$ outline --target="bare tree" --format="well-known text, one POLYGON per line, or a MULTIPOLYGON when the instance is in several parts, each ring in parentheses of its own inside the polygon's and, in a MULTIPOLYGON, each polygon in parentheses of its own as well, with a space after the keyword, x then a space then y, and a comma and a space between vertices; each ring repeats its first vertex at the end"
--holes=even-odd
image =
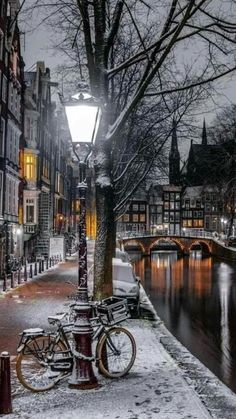
MULTIPOLYGON (((169 111, 169 119, 178 108, 178 103, 173 104, 184 93, 194 95, 200 86, 208 86, 221 77, 229 74, 236 69, 234 60, 236 25, 236 5, 234 1, 222 2, 218 0, 162 0, 158 1, 138 0, 30 0, 31 11, 33 2, 36 8, 49 8, 50 14, 46 16, 54 22, 56 18, 60 20, 61 31, 65 33, 58 44, 76 64, 76 70, 80 77, 88 77, 92 94, 101 100, 102 116, 97 136, 95 151, 95 171, 97 222, 97 236, 95 250, 95 296, 99 298, 112 294, 112 258, 115 246, 115 206, 119 208, 122 203, 122 191, 117 202, 115 195, 115 185, 121 182, 123 187, 128 171, 123 168, 123 176, 121 181, 121 169, 114 170, 113 162, 118 160, 113 150, 121 150, 123 135, 134 112, 155 101, 161 111, 157 121, 161 134, 164 122, 169 111)), ((136 142, 135 154, 146 153, 144 161, 152 163, 151 150, 145 149, 145 135, 142 140, 136 142)), ((135 176, 137 170, 129 159, 126 166, 132 167, 135 176)), ((159 146, 154 140, 152 150, 157 150, 159 146)), ((161 140, 165 143, 166 134, 161 140)))

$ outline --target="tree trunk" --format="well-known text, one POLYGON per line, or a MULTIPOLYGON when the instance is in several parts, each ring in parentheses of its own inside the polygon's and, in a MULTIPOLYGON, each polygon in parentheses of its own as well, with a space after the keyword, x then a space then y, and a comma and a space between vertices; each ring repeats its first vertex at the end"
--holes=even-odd
POLYGON ((107 142, 105 137, 108 128, 107 124, 109 119, 105 110, 103 113, 103 117, 100 122, 98 136, 97 134, 98 140, 95 145, 95 158, 94 162, 95 174, 96 205, 97 227, 95 247, 94 266, 94 297, 98 300, 111 296, 113 294, 112 273, 112 258, 115 254, 116 232, 116 226, 114 212, 114 193, 112 181, 111 166, 112 168, 111 149, 111 144, 107 142))
POLYGON ((113 206, 114 199, 113 198, 113 190, 112 186, 106 187, 101 187, 100 185, 96 185, 96 200, 97 222, 97 234, 95 246, 95 253, 94 260, 95 264, 94 277, 94 297, 97 301, 110 296, 113 294, 112 277, 112 257, 114 257, 115 250, 116 228, 113 206))

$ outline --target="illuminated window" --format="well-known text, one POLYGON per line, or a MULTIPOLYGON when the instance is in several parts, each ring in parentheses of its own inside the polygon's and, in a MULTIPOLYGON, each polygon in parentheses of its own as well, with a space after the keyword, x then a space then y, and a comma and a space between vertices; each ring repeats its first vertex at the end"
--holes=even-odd
POLYGON ((33 223, 34 221, 34 211, 35 207, 34 206, 35 203, 33 199, 26 199, 26 222, 29 223, 33 223))
POLYGON ((129 217, 130 219, 129 214, 125 214, 123 217, 123 221, 125 222, 129 222, 129 217))
POLYGON ((28 154, 27 152, 24 157, 24 174, 27 180, 34 181, 36 181, 36 177, 37 161, 37 156, 33 154, 28 154))
POLYGON ((203 220, 193 220, 193 227, 203 227, 203 220))
POLYGON ((140 214, 140 222, 146 222, 146 218, 145 214, 140 214))
POLYGON ((138 214, 133 214, 132 218, 133 222, 138 222, 139 220, 139 218, 138 214))

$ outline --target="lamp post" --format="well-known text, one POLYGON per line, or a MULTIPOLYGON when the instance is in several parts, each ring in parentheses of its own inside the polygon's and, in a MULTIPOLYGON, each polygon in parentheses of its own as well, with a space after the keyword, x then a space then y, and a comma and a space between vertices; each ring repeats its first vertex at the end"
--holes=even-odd
POLYGON ((64 103, 67 118, 72 141, 72 145, 80 145, 84 144, 87 150, 85 158, 83 159, 75 153, 78 158, 79 164, 79 182, 77 187, 80 203, 79 238, 78 255, 78 287, 77 291, 76 304, 74 308, 75 314, 75 322, 73 328, 73 334, 75 342, 75 358, 72 375, 69 381, 69 387, 79 389, 91 389, 98 386, 97 380, 94 374, 92 366, 92 336, 93 330, 90 323, 91 312, 91 308, 88 301, 87 266, 86 218, 86 193, 87 189, 86 174, 86 163, 91 151, 91 145, 95 139, 100 117, 100 109, 95 99, 90 94, 78 93, 69 101, 64 103))

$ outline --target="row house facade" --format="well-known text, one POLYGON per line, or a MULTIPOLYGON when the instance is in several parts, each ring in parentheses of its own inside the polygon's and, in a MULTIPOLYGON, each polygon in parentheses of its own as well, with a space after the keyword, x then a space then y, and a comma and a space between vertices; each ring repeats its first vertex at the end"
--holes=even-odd
MULTIPOLYGON (((181 234, 194 229, 220 233, 227 233, 227 219, 229 219, 229 211, 227 208, 220 192, 220 180, 224 179, 228 174, 226 163, 229 156, 233 156, 233 152, 236 148, 235 144, 212 145, 208 145, 207 138, 205 120, 203 126, 201 144, 191 144, 188 161, 180 171, 180 155, 178 150, 177 135, 177 129, 175 121, 173 121, 172 136, 169 157, 169 185, 151 185, 144 198, 143 194, 140 203, 146 210, 146 216, 142 215, 143 219, 145 223, 142 228, 136 229, 139 232, 144 231, 153 234, 181 234), (210 183, 209 179, 217 181, 215 184, 210 183)), ((130 203, 128 211, 122 216, 118 223, 117 228, 120 232, 135 232, 135 228, 130 224, 130 220, 134 220, 135 214, 133 211, 138 200, 138 196, 130 203)))
POLYGON ((16 14, 20 5, 18 0, 2 0, 0 4, 0 237, 1 242, 0 259, 1 274, 5 265, 13 254, 21 255, 23 250, 21 237, 22 230, 20 225, 19 212, 19 191, 21 183, 19 155, 19 150, 22 145, 23 122, 22 113, 24 81, 23 78, 23 72, 24 64, 21 56, 20 41, 20 33, 17 25, 16 14))
POLYGON ((44 62, 37 62, 35 71, 25 73, 25 101, 24 148, 21 153, 23 186, 23 213, 24 235, 24 253, 27 257, 48 256, 50 238, 54 235, 67 235, 70 230, 71 200, 72 171, 68 141, 68 136, 61 125, 62 118, 60 113, 56 114, 56 107, 52 99, 52 89, 58 85, 51 80, 50 70, 46 68, 44 62))

